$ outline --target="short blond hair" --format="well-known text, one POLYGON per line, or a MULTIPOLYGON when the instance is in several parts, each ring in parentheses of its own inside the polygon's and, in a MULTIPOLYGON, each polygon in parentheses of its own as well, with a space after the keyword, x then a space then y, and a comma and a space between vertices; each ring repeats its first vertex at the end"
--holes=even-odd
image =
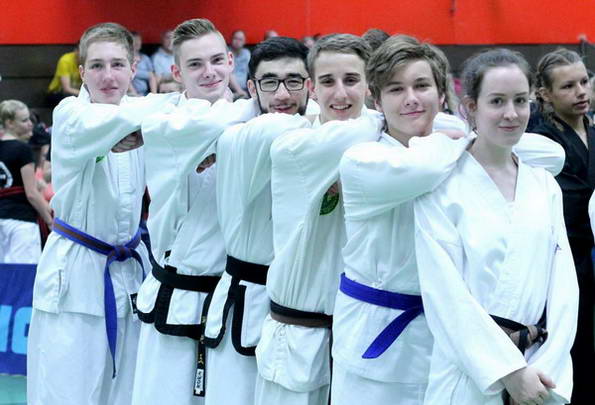
POLYGON ((92 43, 101 42, 111 42, 122 45, 126 51, 130 64, 132 65, 134 61, 134 57, 133 38, 131 33, 126 28, 119 24, 110 22, 97 24, 87 29, 82 36, 79 42, 79 55, 80 63, 84 66, 86 60, 89 47, 92 43))
POLYGON ((199 38, 210 33, 214 33, 219 35, 224 43, 226 42, 221 34, 209 19, 195 18, 183 22, 177 26, 173 32, 173 52, 176 64, 179 64, 179 51, 182 44, 189 40, 199 38))
POLYGON ((6 121, 15 120, 17 111, 28 108, 27 105, 18 100, 10 99, 4 101, 0 103, 0 123, 4 128, 6 121))
POLYGON ((314 67, 317 59, 322 52, 330 52, 346 54, 353 54, 359 57, 366 65, 371 53, 371 48, 363 38, 350 34, 330 34, 319 39, 308 53, 307 62, 308 73, 314 80, 315 71, 314 67))

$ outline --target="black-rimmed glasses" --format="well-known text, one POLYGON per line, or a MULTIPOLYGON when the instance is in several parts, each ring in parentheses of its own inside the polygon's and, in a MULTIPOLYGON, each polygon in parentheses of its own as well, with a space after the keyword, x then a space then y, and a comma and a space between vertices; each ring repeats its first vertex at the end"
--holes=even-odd
POLYGON ((266 92, 275 92, 279 87, 280 83, 283 83, 285 87, 288 91, 298 91, 303 89, 306 78, 299 76, 292 76, 284 79, 272 78, 264 78, 256 80, 259 86, 261 91, 266 92))

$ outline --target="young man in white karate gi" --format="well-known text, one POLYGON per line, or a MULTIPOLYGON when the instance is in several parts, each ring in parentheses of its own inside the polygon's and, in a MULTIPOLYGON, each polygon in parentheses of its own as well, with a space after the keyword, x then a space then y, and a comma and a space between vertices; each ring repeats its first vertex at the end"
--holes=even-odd
MULTIPOLYGON (((333 404, 351 404, 364 401, 379 403, 423 404, 428 377, 433 340, 423 314, 417 271, 414 240, 413 198, 433 189, 446 177, 470 141, 466 138, 454 140, 442 133, 431 133, 434 119, 447 101, 452 110, 448 92, 448 62, 442 52, 436 48, 410 37, 398 36, 389 38, 371 57, 366 70, 377 108, 384 113, 386 122, 385 131, 378 134, 378 141, 354 146, 345 153, 341 162, 340 171, 345 207, 347 243, 343 251, 345 265, 335 306, 333 330, 334 343, 333 348, 334 370, 331 399, 333 404)), ((527 134, 525 144, 517 146, 517 153, 524 153, 533 164, 548 165, 554 173, 562 168, 563 151, 542 137, 527 134)))
POLYGON ((339 162, 344 151, 355 143, 374 140, 381 124, 380 113, 363 111, 364 117, 354 120, 361 115, 368 89, 365 73, 365 65, 370 54, 370 48, 362 38, 349 34, 333 34, 320 39, 308 54, 308 69, 311 77, 312 96, 320 104, 320 114, 314 118, 313 127, 291 131, 276 139, 271 149, 272 169, 272 213, 275 256, 268 273, 267 291, 271 301, 270 314, 265 318, 261 339, 256 350, 259 373, 256 388, 256 404, 284 403, 289 404, 327 404, 330 390, 330 332, 334 302, 340 273, 343 269, 341 249, 345 241, 342 203, 337 183, 339 162))
POLYGON ((175 60, 172 70, 174 79, 183 84, 186 91, 179 96, 172 111, 156 114, 144 120, 142 127, 146 160, 147 184, 152 200, 149 209, 148 227, 151 235, 154 255, 158 263, 142 285, 137 300, 139 316, 142 321, 132 404, 156 404, 173 403, 181 405, 202 404, 204 395, 205 347, 199 342, 202 331, 202 318, 210 297, 225 267, 225 247, 217 219, 215 166, 199 168, 199 164, 215 151, 216 140, 228 125, 249 119, 255 114, 254 101, 242 100, 232 104, 224 100, 233 66, 233 60, 222 36, 212 23, 205 19, 192 19, 179 24, 173 32, 173 49, 175 60))
POLYGON ((307 48, 294 38, 275 37, 263 42, 255 47, 250 60, 248 88, 252 97, 257 101, 262 114, 246 123, 229 128, 217 141, 217 204, 219 221, 223 234, 227 255, 226 269, 214 293, 208 313, 205 333, 207 346, 208 370, 206 381, 206 404, 246 405, 254 403, 254 387, 257 373, 254 349, 259 340, 263 320, 270 308, 265 288, 267 269, 273 258, 270 179, 271 175, 270 146, 277 137, 288 130, 310 126, 310 122, 303 116, 308 100, 308 75, 306 67, 307 48))
POLYGON ((56 193, 51 202, 55 215, 54 229, 49 237, 38 266, 34 289, 32 318, 28 344, 28 404, 130 404, 139 330, 140 325, 133 315, 131 296, 136 293, 148 268, 147 253, 138 231, 142 197, 145 187, 143 150, 139 149, 123 153, 114 153, 110 150, 121 142, 135 144, 138 139, 137 133, 145 116, 160 110, 170 96, 158 95, 132 99, 125 96, 134 74, 132 35, 123 27, 110 22, 90 27, 80 39, 81 76, 84 85, 79 96, 66 98, 54 110, 52 146, 53 183, 56 193))

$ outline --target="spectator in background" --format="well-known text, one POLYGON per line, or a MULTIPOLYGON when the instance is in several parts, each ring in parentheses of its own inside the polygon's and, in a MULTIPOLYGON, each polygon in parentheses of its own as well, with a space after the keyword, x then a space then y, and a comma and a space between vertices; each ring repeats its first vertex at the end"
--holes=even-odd
POLYGON ((274 30, 267 30, 266 32, 265 30, 264 39, 265 41, 270 38, 274 37, 278 37, 280 35, 274 30))
POLYGON ((62 99, 69 96, 78 96, 80 88, 82 83, 79 72, 79 66, 78 49, 76 48, 72 51, 61 56, 58 62, 54 76, 48 88, 48 101, 51 106, 57 105, 60 101, 62 99))
POLYGON ((169 79, 161 80, 158 86, 157 93, 182 92, 184 89, 182 84, 176 81, 172 78, 169 79))
POLYGON ((250 51, 244 47, 246 40, 245 32, 241 30, 237 30, 232 33, 231 41, 229 49, 233 53, 234 65, 233 74, 230 80, 230 86, 236 98, 248 98, 247 88, 248 70, 248 64, 250 60, 250 51))
POLYGON ((302 40, 303 44, 309 49, 311 49, 314 45, 316 42, 316 40, 311 36, 305 36, 302 40))
POLYGON ((171 67, 174 63, 174 59, 172 46, 173 30, 168 30, 163 33, 161 39, 161 47, 151 56, 154 72, 157 78, 157 82, 158 82, 164 79, 170 79, 172 76, 171 67))
POLYGON ((150 58, 145 54, 141 53, 142 41, 142 35, 138 32, 132 32, 133 37, 134 53, 135 62, 137 64, 135 77, 132 82, 132 85, 137 95, 143 96, 148 94, 150 92, 154 93, 157 92, 157 79, 153 68, 153 64, 150 58))
POLYGON ((389 38, 389 34, 382 30, 377 28, 372 28, 363 33, 362 37, 368 44, 372 49, 372 51, 376 50, 385 40, 389 38))
POLYGON ((32 135, 33 126, 27 106, 22 102, 15 100, 6 100, 0 104, 0 121, 6 130, 0 142, 0 263, 37 263, 41 252, 41 240, 37 222, 38 215, 51 228, 52 218, 50 207, 38 190, 35 179, 34 170, 34 160, 32 151, 26 142, 32 135))

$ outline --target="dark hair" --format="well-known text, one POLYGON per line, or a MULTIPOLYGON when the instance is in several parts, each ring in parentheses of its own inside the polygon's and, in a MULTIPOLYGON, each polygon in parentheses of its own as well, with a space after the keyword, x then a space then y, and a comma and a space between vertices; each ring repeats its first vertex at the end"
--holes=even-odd
MULTIPOLYGON (((556 50, 545 54, 539 61, 537 65, 536 78, 536 86, 538 90, 541 88, 552 89, 553 79, 551 74, 554 69, 561 66, 566 66, 578 63, 583 63, 583 59, 575 52, 564 48, 560 48, 556 50)), ((551 111, 547 111, 545 100, 544 100, 539 91, 536 91, 536 97, 541 113, 551 113, 551 111)))
POLYGON ((477 101, 485 73, 492 68, 509 66, 513 65, 518 67, 526 77, 531 89, 533 82, 530 66, 524 57, 518 52, 503 48, 498 48, 481 52, 472 56, 465 61, 463 65, 463 71, 461 77, 463 92, 464 96, 469 98, 474 101, 477 101))
POLYGON ((419 60, 426 61, 430 67, 440 96, 444 96, 446 104, 450 111, 455 111, 455 98, 449 80, 450 64, 442 51, 433 45, 420 41, 413 37, 404 35, 394 35, 387 39, 371 56, 366 67, 366 75, 372 95, 377 102, 380 98, 381 91, 392 78, 396 71, 411 62, 419 60))
POLYGON ((350 34, 330 34, 319 39, 308 53, 307 62, 307 66, 309 74, 313 78, 315 73, 314 70, 315 61, 322 52, 331 52, 347 54, 353 54, 359 57, 366 64, 371 54, 371 50, 368 44, 360 37, 350 34))
POLYGON ((380 29, 376 28, 371 28, 366 31, 362 36, 362 37, 368 44, 373 51, 377 49, 382 43, 390 37, 390 35, 384 31, 380 29))
POLYGON ((305 67, 306 64, 308 49, 304 44, 294 38, 284 37, 273 37, 261 42, 255 46, 252 52, 248 67, 250 79, 254 80, 256 71, 259 64, 263 61, 270 61, 283 58, 294 58, 302 60, 305 67))

